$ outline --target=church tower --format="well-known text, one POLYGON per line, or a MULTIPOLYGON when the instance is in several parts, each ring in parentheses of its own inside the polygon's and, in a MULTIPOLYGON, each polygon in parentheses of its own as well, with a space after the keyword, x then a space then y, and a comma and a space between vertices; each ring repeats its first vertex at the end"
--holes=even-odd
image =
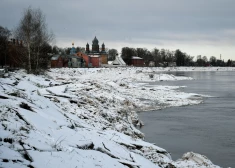
POLYGON ((75 55, 76 54, 76 50, 74 46, 74 41, 72 44, 72 47, 70 51, 70 55, 75 55))
POLYGON ((92 52, 94 53, 98 53, 99 51, 99 42, 97 38, 96 39, 96 35, 92 42, 92 52))
POLYGON ((103 42, 102 46, 102 50, 100 51, 105 52, 105 44, 103 42))
POLYGON ((108 55, 106 51, 105 50, 105 46, 104 42, 101 46, 101 48, 99 48, 99 42, 96 36, 95 37, 92 41, 92 46, 90 50, 89 45, 87 42, 86 47, 85 54, 83 54, 83 57, 86 62, 86 66, 91 67, 99 67, 103 64, 108 64, 108 55))
POLYGON ((89 53, 90 52, 89 45, 87 42, 86 47, 86 53, 89 53))

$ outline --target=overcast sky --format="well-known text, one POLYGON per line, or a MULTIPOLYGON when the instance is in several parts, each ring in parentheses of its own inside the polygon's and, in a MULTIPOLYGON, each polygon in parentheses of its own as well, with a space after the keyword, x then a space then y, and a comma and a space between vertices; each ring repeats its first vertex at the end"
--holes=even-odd
POLYGON ((29 6, 33 8, 40 8, 45 15, 49 30, 53 31, 56 37, 55 44, 60 47, 71 47, 72 41, 77 46, 85 47, 87 41, 90 45, 92 40, 96 35, 101 45, 104 42, 107 48, 115 48, 120 51, 122 47, 145 47, 150 50, 154 48, 163 48, 173 50, 179 49, 193 56, 201 55, 205 55, 209 57, 213 55, 219 58, 221 53, 223 60, 231 59, 235 60, 235 0, 114 0, 22 0, 0 0, 0 25, 7 28, 12 29, 17 26, 24 10, 29 6))

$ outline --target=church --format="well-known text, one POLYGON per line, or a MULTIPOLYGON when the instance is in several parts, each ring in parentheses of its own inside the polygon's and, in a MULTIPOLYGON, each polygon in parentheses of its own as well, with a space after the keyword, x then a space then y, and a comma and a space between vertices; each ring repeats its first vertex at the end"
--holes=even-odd
POLYGON ((82 57, 85 62, 87 68, 88 67, 101 67, 103 63, 104 64, 108 64, 108 55, 106 51, 105 50, 105 44, 103 43, 100 49, 98 38, 97 40, 96 35, 92 42, 92 47, 90 51, 90 47, 88 43, 86 44, 86 48, 85 53, 79 52, 77 53, 77 57, 78 56, 82 57))

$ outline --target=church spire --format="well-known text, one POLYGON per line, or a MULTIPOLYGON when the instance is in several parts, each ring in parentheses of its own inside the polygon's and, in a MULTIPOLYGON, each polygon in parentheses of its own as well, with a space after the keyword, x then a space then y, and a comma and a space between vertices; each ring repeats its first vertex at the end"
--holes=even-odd
POLYGON ((76 52, 76 50, 74 46, 74 42, 72 42, 72 47, 70 51, 70 55, 74 55, 76 52))
POLYGON ((96 35, 92 42, 92 52, 99 52, 99 42, 97 38, 96 39, 96 35))
POLYGON ((105 52, 105 45, 103 41, 102 48, 102 52, 105 52))
POLYGON ((87 41, 86 48, 86 52, 89 53, 89 45, 87 41))

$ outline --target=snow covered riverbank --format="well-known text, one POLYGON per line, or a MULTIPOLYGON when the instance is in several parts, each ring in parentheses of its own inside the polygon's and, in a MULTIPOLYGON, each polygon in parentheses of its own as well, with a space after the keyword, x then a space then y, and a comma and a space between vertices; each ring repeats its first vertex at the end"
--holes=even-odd
POLYGON ((154 71, 235 71, 235 67, 164 67, 166 68, 162 67, 156 67, 158 68, 153 67, 154 71))
POLYGON ((133 68, 91 69, 71 69, 67 68, 57 69, 51 69, 46 75, 40 76, 29 75, 22 71, 10 73, 8 78, 0 78, 0 118, 1 122, 0 129, 0 167, 81 167, 141 167, 145 168, 156 167, 185 167, 189 166, 193 167, 217 167, 210 162, 207 158, 201 155, 192 153, 187 153, 180 160, 172 161, 169 153, 165 150, 157 146, 144 141, 144 135, 134 127, 142 124, 136 113, 137 110, 143 110, 158 109, 173 106, 178 106, 202 103, 202 95, 198 95, 193 93, 184 93, 177 90, 180 87, 166 86, 161 86, 160 81, 181 80, 192 80, 192 78, 184 77, 178 77, 158 72, 161 68, 133 68), (151 86, 147 82, 155 82, 159 81, 159 85, 151 86))

